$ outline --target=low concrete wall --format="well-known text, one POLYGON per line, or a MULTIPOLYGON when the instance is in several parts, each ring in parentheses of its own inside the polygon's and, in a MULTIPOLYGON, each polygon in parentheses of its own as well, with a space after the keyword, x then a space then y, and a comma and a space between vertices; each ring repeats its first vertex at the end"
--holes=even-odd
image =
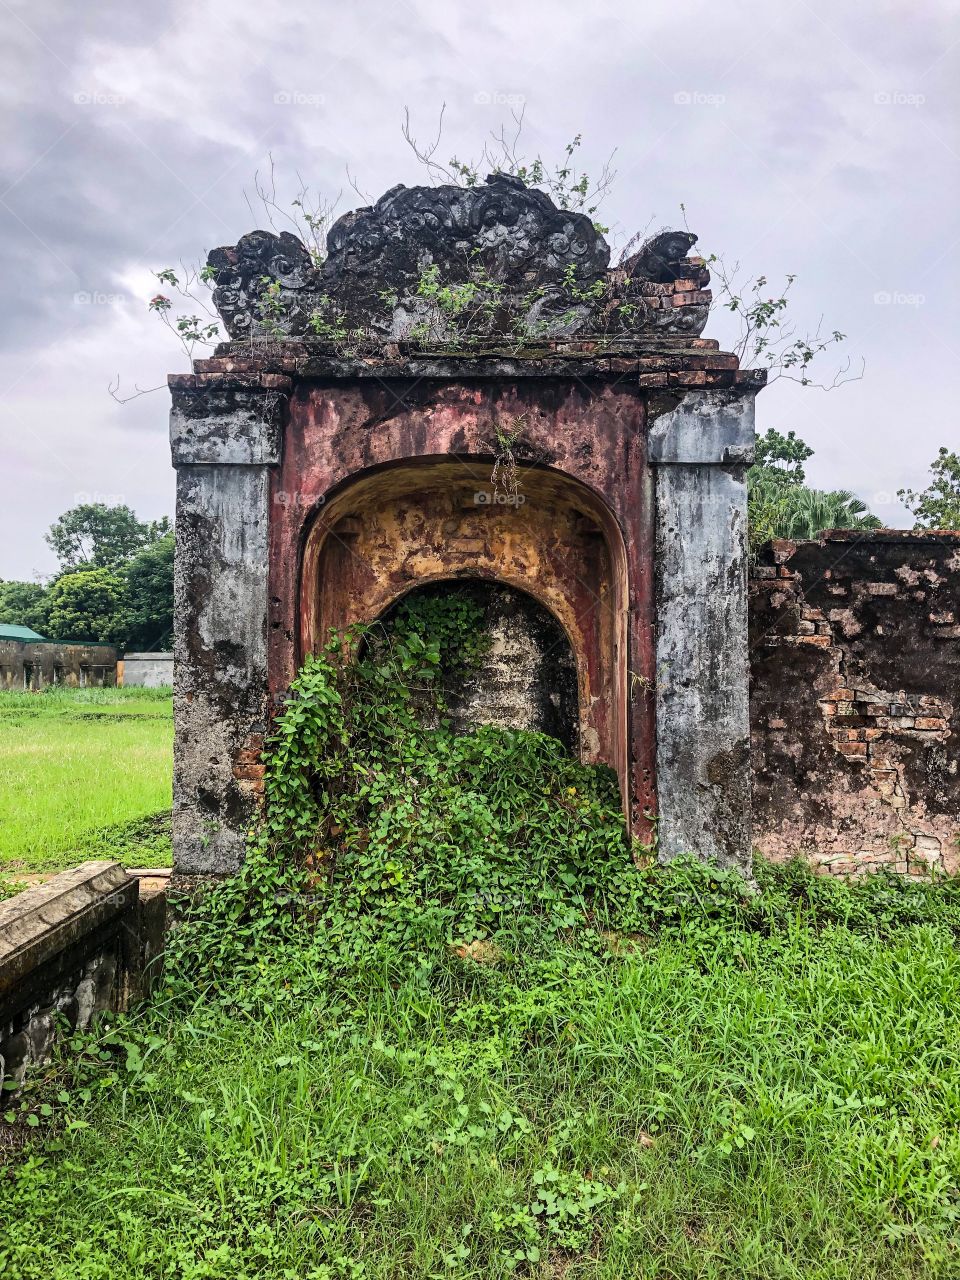
POLYGON ((118 667, 118 682, 126 687, 143 687, 154 688, 173 685, 173 668, 174 656, 172 652, 161 652, 127 653, 118 667))
POLYGON ((48 1058, 59 1030, 66 1024, 71 1030, 87 1028, 100 1011, 121 1011, 146 994, 158 975, 163 943, 166 909, 166 886, 142 883, 113 861, 90 861, 57 876, 0 904, 0 1080, 21 1080, 27 1068, 48 1058))
POLYGON ((0 689, 17 690, 40 690, 53 685, 72 687, 111 687, 116 684, 117 650, 113 645, 97 643, 41 641, 0 640, 0 689))

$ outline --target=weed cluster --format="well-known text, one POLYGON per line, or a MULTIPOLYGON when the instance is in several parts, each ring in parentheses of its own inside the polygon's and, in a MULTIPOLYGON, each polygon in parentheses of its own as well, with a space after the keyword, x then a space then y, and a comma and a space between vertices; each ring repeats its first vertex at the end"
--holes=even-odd
POLYGON ((277 937, 322 937, 331 969, 381 943, 413 953, 495 940, 504 929, 537 937, 575 929, 599 935, 658 936, 670 931, 707 939, 723 937, 732 929, 774 934, 801 924, 887 934, 908 925, 934 925, 960 938, 960 887, 877 873, 857 886, 815 875, 800 860, 783 867, 758 865, 761 893, 751 892, 737 872, 683 858, 661 867, 648 849, 627 839, 616 780, 610 769, 575 762, 557 741, 542 734, 485 727, 458 737, 446 719, 443 691, 481 661, 484 650, 480 610, 465 594, 409 598, 387 625, 335 638, 324 655, 310 657, 292 686, 266 757, 264 822, 251 836, 250 854, 239 876, 216 889, 186 920, 175 945, 231 973, 277 937))

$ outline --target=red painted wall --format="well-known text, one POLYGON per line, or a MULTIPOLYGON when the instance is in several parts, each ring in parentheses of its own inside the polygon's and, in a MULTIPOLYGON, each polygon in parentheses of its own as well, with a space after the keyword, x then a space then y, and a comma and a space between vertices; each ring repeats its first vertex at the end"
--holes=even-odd
POLYGON ((606 761, 617 769, 637 834, 643 835, 655 809, 652 578, 652 488, 646 463, 644 395, 624 382, 552 378, 462 383, 371 378, 350 383, 299 382, 291 399, 281 466, 273 477, 270 528, 270 617, 269 662, 272 693, 283 692, 306 652, 320 643, 328 627, 377 616, 393 600, 422 581, 462 574, 500 578, 535 594, 564 624, 578 661, 585 758, 606 761), (475 503, 472 493, 492 490, 490 478, 498 436, 515 432, 522 504, 475 503))

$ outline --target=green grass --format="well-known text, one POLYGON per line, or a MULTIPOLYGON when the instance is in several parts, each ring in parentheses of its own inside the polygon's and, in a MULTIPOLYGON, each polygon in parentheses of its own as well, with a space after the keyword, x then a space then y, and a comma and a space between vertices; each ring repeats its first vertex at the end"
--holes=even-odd
MULTIPOLYGON (((592 1280, 947 1280, 960 1274, 960 885, 876 875, 855 886, 813 875, 805 866, 757 867, 758 895, 734 873, 679 860, 664 868, 632 857, 611 778, 576 762, 544 736, 484 728, 464 738, 416 725, 381 653, 339 669, 311 658, 293 686, 268 749, 264 819, 239 874, 178 911, 163 985, 149 1005, 68 1041, 62 1057, 38 1072, 0 1109, 0 1149, 11 1165, 0 1181, 0 1274, 13 1280, 433 1280, 494 1280, 511 1275, 592 1280)), ((403 633, 400 657, 417 662, 414 633, 403 633)))
POLYGON ((152 828, 141 852, 136 835, 144 818, 169 812, 171 800, 172 751, 172 701, 169 690, 115 689, 56 689, 40 693, 0 693, 0 874, 15 880, 18 873, 60 869, 90 857, 117 857, 137 863, 148 852, 152 861, 169 862, 169 843, 152 828))
POLYGON ((953 933, 934 925, 895 926, 886 936, 822 922, 795 897, 796 914, 770 933, 690 916, 682 927, 616 944, 593 933, 501 935, 502 961, 490 967, 443 952, 406 954, 382 945, 333 974, 324 945, 274 946, 249 956, 231 977, 186 999, 178 983, 91 1048, 77 1079, 55 1066, 16 1112, 35 1114, 42 1143, 28 1147, 0 1188, 0 1270, 12 1280, 124 1280, 368 1277, 614 1277, 806 1280, 933 1278, 960 1275, 960 956, 953 933))

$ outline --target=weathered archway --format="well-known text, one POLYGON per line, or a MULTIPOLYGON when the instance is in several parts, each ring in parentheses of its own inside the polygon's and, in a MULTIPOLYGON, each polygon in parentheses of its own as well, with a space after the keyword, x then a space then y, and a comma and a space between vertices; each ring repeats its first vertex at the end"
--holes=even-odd
POLYGON ((417 584, 460 576, 507 584, 534 597, 562 623, 577 659, 581 757, 616 769, 634 832, 657 839, 662 857, 691 852, 748 869, 751 856, 746 618, 746 472, 753 440, 753 398, 764 381, 700 333, 709 311, 708 273, 688 231, 660 233, 614 269, 595 225, 510 176, 493 175, 475 188, 394 188, 372 206, 346 215, 331 232, 326 260, 318 265, 294 236, 257 232, 211 254, 216 303, 233 341, 174 379, 171 436, 177 469, 175 858, 184 873, 226 871, 238 865, 262 785, 261 752, 272 706, 329 627, 375 616, 417 584), (497 306, 479 308, 482 333, 447 321, 421 289, 426 264, 445 284, 468 286, 475 267, 497 282, 497 306), (493 455, 505 442, 522 475, 519 491, 492 484, 493 455))
POLYGON ((299 600, 299 658, 322 647, 331 630, 376 619, 413 588, 453 578, 493 581, 532 597, 557 620, 569 641, 577 670, 578 750, 585 763, 607 763, 617 774, 624 795, 628 795, 627 690, 627 556, 618 525, 603 503, 583 484, 566 475, 540 467, 526 468, 516 493, 498 491, 491 483, 490 459, 419 459, 362 473, 323 502, 307 527, 301 560, 299 600))

